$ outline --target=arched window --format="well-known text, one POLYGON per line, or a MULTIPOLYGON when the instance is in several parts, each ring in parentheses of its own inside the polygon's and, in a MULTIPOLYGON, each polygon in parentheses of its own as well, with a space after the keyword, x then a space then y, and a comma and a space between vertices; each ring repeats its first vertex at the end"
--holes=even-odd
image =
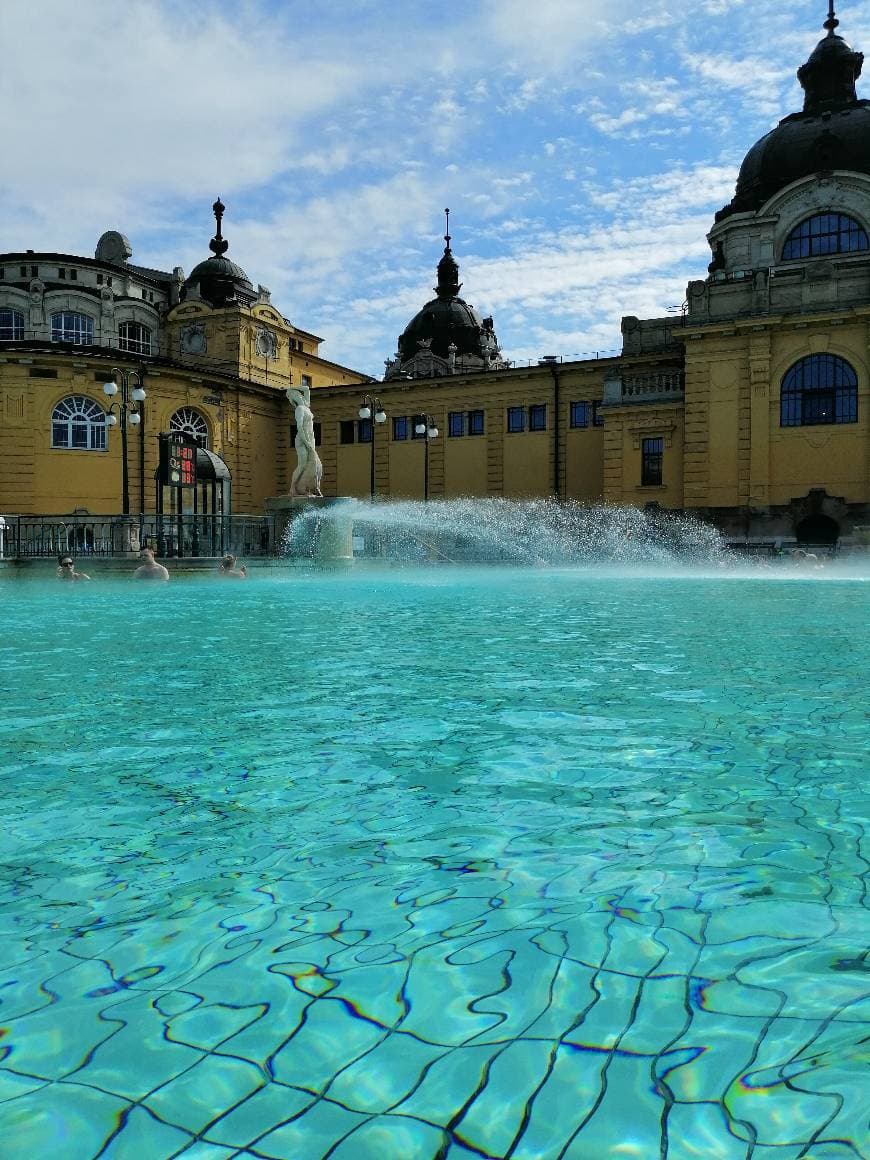
POLYGON ((129 321, 119 324, 119 349, 141 354, 150 354, 152 335, 151 329, 140 323, 133 321, 129 321))
POLYGON ((56 406, 52 414, 52 447, 85 450, 106 450, 106 415, 101 406, 93 400, 85 396, 73 395, 62 399, 56 406))
POLYGON ((93 343, 94 325, 94 319, 84 314, 73 312, 61 312, 51 315, 51 338, 53 342, 62 342, 75 343, 81 345, 89 345, 93 343))
POLYGON ((857 376, 852 366, 840 357, 828 354, 815 354, 802 359, 791 367, 783 378, 781 388, 781 426, 800 426, 857 422, 857 376))
POLYGON ((189 407, 181 407, 170 418, 170 431, 183 432, 193 437, 198 444, 206 450, 209 446, 209 437, 208 426, 203 416, 197 411, 189 407))
POLYGON ((803 221, 790 232, 783 247, 782 257, 783 261, 824 256, 832 254, 865 251, 870 249, 867 232, 856 220, 843 214, 827 213, 815 215, 803 221))
POLYGON ((24 338, 24 315, 14 310, 4 309, 0 311, 0 341, 16 341, 24 338))

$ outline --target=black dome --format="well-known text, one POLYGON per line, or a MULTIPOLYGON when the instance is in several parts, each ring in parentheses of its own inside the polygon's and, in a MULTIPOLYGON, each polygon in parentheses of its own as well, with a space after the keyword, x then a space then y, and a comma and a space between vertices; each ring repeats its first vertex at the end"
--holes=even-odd
POLYGON ((243 269, 224 256, 213 256, 198 264, 191 273, 185 284, 190 287, 198 284, 201 296, 215 307, 240 300, 246 303, 253 300, 256 296, 252 285, 243 269))
POLYGON ((213 255, 197 265, 185 282, 185 290, 198 286, 201 297, 215 307, 239 302, 248 306, 257 296, 244 270, 224 256, 229 244, 220 231, 225 207, 218 198, 212 207, 217 225, 216 233, 209 243, 213 255))
POLYGON ((870 101, 857 99, 855 83, 861 72, 863 54, 854 51, 834 30, 838 22, 831 16, 826 24, 829 31, 797 74, 805 93, 804 109, 783 119, 779 125, 753 145, 741 165, 734 199, 716 215, 717 222, 734 213, 756 211, 779 190, 801 178, 832 170, 849 170, 870 174, 870 101))
POLYGON ((455 345, 457 355, 483 355, 482 340, 485 332, 483 321, 474 309, 463 300, 456 296, 443 297, 439 295, 424 306, 409 323, 399 339, 399 352, 403 361, 413 356, 423 343, 428 345, 432 352, 445 360, 448 356, 448 348, 451 343, 455 345))

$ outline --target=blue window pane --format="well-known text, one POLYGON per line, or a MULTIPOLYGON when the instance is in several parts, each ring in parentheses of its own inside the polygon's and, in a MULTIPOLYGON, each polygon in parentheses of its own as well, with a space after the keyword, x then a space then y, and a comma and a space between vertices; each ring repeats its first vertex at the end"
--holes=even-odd
POLYGON ((570 405, 570 424, 571 428, 586 428, 589 423, 589 406, 588 402, 572 402, 570 405))
POLYGON ((546 405, 541 404, 529 406, 529 431, 546 431, 546 405))
POLYGON ((358 442, 363 443, 372 443, 373 419, 361 419, 358 423, 358 442))
POLYGON ((837 356, 826 354, 817 354, 805 358, 794 364, 784 376, 781 387, 781 427, 857 422, 857 376, 851 365, 837 356))
POLYGON ((521 407, 510 407, 507 411, 507 431, 514 433, 525 431, 525 408, 521 407))
POLYGON ((782 260, 792 260, 833 254, 866 251, 870 245, 866 231, 857 221, 846 215, 827 213, 813 216, 801 223, 792 230, 785 242, 782 253, 782 260))
POLYGON ((464 412, 448 412, 448 435, 451 437, 460 437, 464 435, 464 423, 465 417, 464 412))
POLYGON ((407 417, 393 417, 393 440, 406 440, 408 437, 408 428, 409 422, 407 417))
POLYGON ((469 435, 484 435, 484 410, 475 410, 468 413, 468 431, 469 435))

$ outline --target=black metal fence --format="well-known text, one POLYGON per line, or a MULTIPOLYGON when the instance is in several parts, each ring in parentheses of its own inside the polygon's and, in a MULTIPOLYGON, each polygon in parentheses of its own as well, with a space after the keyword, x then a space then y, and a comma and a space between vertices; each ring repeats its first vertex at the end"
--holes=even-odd
POLYGON ((11 559, 55 558, 67 553, 77 557, 130 557, 146 547, 152 548, 158 557, 213 558, 229 553, 247 557, 264 557, 278 554, 275 521, 272 516, 166 514, 137 516, 106 516, 92 515, 48 516, 7 515, 0 518, 0 558, 11 559))

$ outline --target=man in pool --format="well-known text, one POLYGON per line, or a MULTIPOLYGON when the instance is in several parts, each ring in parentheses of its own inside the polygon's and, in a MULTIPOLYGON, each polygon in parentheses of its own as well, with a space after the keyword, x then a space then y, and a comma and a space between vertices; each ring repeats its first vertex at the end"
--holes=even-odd
POLYGON ((247 579, 247 568, 243 565, 237 567, 235 555, 227 554, 223 558, 218 568, 218 575, 224 578, 239 579, 247 579))
POLYGON ((142 562, 133 574, 133 578, 139 580, 147 580, 168 581, 170 577, 167 569, 155 561, 153 550, 149 548, 144 548, 140 551, 139 558, 142 562))
POLYGON ((56 573, 58 578, 67 582, 84 581, 90 581, 90 576, 82 572, 78 572, 75 568, 73 560, 67 556, 63 556, 60 561, 56 573))

